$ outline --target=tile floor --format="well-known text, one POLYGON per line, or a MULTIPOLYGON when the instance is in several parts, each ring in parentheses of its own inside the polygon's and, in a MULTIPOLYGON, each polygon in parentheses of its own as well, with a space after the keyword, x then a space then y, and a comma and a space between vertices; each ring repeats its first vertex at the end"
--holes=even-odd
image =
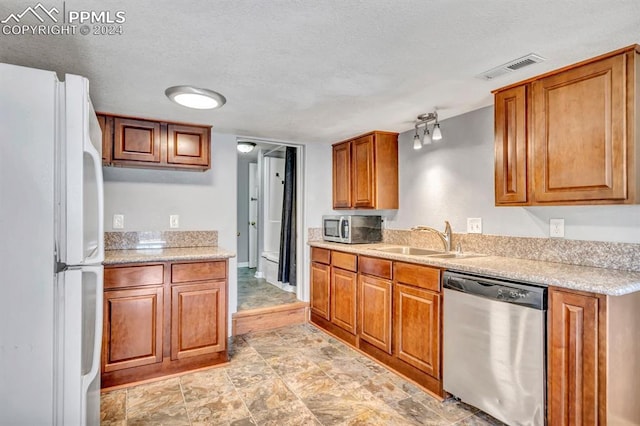
POLYGON ((503 424, 469 406, 453 400, 439 402, 415 386, 309 324, 303 324, 231 338, 229 348, 231 360, 227 365, 160 381, 104 393, 101 406, 101 420, 103 425, 272 425, 276 426, 295 425, 500 425, 503 424))
POLYGON ((296 302, 296 297, 295 293, 286 292, 268 283, 263 279, 258 279, 254 277, 256 268, 238 268, 238 311, 281 305, 296 302))

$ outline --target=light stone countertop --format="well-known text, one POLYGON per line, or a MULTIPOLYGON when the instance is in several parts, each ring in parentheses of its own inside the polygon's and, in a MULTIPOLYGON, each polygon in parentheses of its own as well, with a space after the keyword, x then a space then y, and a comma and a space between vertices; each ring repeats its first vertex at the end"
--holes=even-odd
POLYGON ((216 246, 208 247, 161 248, 136 249, 116 250, 106 250, 104 264, 107 265, 133 263, 175 261, 208 260, 226 259, 235 257, 235 253, 226 250, 216 246))
POLYGON ((438 267, 450 270, 547 286, 553 286, 614 296, 618 296, 640 291, 640 272, 582 266, 505 257, 493 256, 487 256, 452 259, 441 259, 425 256, 410 255, 382 252, 376 249, 387 247, 397 247, 397 244, 357 244, 353 245, 320 241, 308 241, 309 246, 363 255, 438 267))

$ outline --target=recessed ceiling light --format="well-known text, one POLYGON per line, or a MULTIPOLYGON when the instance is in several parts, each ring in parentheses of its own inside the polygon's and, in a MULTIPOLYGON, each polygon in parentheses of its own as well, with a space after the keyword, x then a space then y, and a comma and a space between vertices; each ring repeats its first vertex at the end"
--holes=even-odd
POLYGON ((206 89, 198 88, 191 86, 183 85, 185 86, 175 86, 167 88, 165 91, 166 96, 174 102, 186 107, 197 109, 212 109, 222 107, 226 102, 226 98, 222 95, 214 91, 206 89))
POLYGON ((248 141, 239 141, 237 144, 237 150, 242 153, 248 153, 252 151, 255 148, 256 144, 252 142, 248 141))

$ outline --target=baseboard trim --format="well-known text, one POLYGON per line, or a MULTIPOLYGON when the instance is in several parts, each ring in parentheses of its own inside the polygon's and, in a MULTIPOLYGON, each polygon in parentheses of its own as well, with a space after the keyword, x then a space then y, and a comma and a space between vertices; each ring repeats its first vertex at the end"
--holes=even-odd
POLYGON ((238 269, 239 268, 249 267, 249 262, 238 262, 237 265, 238 269))
POLYGON ((308 315, 308 302, 296 302, 288 304, 242 311, 237 312, 232 315, 232 336, 239 335, 251 332, 268 330, 290 325, 306 323, 308 315))

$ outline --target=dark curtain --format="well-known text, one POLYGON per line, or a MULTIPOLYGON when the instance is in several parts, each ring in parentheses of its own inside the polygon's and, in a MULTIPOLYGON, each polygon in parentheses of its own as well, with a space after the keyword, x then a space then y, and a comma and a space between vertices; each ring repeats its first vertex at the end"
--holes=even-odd
POLYGON ((279 256, 278 275, 278 280, 284 283, 294 286, 296 285, 296 183, 296 148, 292 147, 287 147, 285 157, 285 173, 283 202, 279 256))

